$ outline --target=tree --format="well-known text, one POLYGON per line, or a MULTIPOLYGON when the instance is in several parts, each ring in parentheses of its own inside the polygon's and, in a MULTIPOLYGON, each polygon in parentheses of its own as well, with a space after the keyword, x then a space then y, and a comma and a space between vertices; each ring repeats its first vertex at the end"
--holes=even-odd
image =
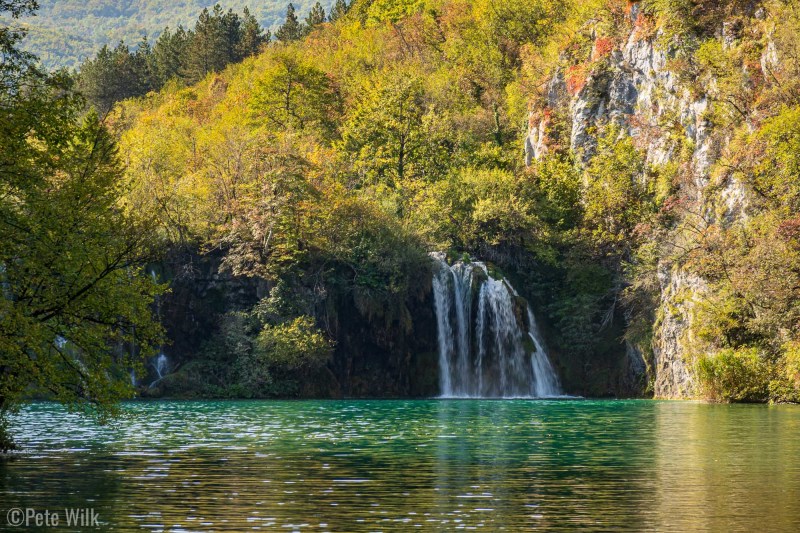
POLYGON ((238 59, 243 59, 258 53, 263 45, 269 42, 271 35, 269 31, 265 33, 256 19, 251 13, 247 7, 244 7, 240 30, 240 35, 237 47, 237 55, 238 59))
POLYGON ((115 103, 123 99, 142 95, 147 93, 152 88, 150 71, 148 63, 149 45, 144 40, 145 48, 136 52, 132 53, 127 45, 121 42, 112 50, 105 46, 100 50, 95 58, 84 63, 79 72, 77 85, 79 90, 101 115, 107 113, 115 103))
POLYGON ((291 129, 301 130, 314 127, 329 134, 335 130, 336 120, 339 114, 340 100, 336 87, 328 76, 295 53, 289 52, 276 53, 271 65, 257 84, 253 95, 252 106, 257 115, 263 117, 282 130, 291 129))
POLYGON ((507 120, 503 103, 507 87, 515 77, 521 62, 521 48, 528 43, 538 44, 553 31, 555 26, 552 22, 559 19, 566 9, 566 3, 520 0, 508 0, 500 2, 493 0, 477 0, 464 5, 464 9, 453 9, 443 20, 442 26, 447 35, 444 49, 461 84, 468 88, 473 98, 490 112, 494 123, 493 140, 499 146, 503 145, 507 136, 507 120))
POLYGON ((210 13, 207 8, 202 11, 194 29, 190 34, 189 43, 187 51, 187 68, 190 79, 194 81, 202 79, 210 72, 218 72, 230 63, 237 60, 237 49, 239 42, 240 21, 238 15, 229 10, 226 14, 217 3, 210 13))
POLYGON ((375 81, 373 88, 364 94, 358 106, 353 110, 349 119, 343 126, 340 148, 350 159, 359 183, 364 184, 384 183, 390 187, 398 187, 405 179, 433 181, 443 175, 451 158, 452 144, 447 137, 448 129, 445 125, 446 115, 433 109, 428 105, 423 85, 420 79, 412 74, 398 72, 393 74, 385 74, 375 81))
POLYGON ((644 222, 655 210, 652 191, 649 186, 650 182, 643 177, 646 169, 643 155, 635 147, 631 138, 627 136, 620 138, 620 131, 618 127, 611 126, 598 142, 597 152, 590 161, 585 174, 586 189, 585 222, 598 247, 606 247, 625 257, 636 244, 635 231, 637 225, 644 222))
POLYGON ((277 30, 275 35, 278 40, 286 42, 300 39, 303 34, 303 30, 296 14, 295 9, 292 3, 289 3, 287 7, 286 19, 283 25, 277 30))
MULTIPOLYGON (((4 23, 0 28, 0 79, 0 83, 4 92, 8 91, 21 76, 35 71, 34 64, 36 58, 31 54, 20 50, 17 46, 27 33, 24 28, 11 26, 4 23)), ((32 14, 38 6, 36 0, 5 0, 0 3, 0 13, 8 12, 13 19, 32 14)))
POLYGON ((324 23, 326 19, 325 12, 320 3, 317 1, 308 14, 305 21, 304 28, 304 32, 307 34, 311 32, 317 26, 324 23))
POLYGON ((139 89, 143 95, 160 86, 157 81, 155 72, 152 67, 152 48, 146 35, 143 35, 137 46, 135 51, 132 55, 132 69, 135 74, 141 76, 139 89))
POLYGON ((161 87, 170 80, 174 78, 183 78, 185 75, 185 58, 188 41, 188 37, 186 32, 181 25, 172 33, 169 28, 165 28, 154 45, 150 59, 151 67, 155 81, 156 87, 161 87))
POLYGON ((342 18, 347 12, 348 8, 347 4, 345 0, 337 0, 331 9, 329 16, 329 21, 334 22, 342 18))
MULTIPOLYGON (((80 119, 85 103, 69 89, 69 80, 57 75, 48 76, 24 67, 24 57, 6 43, 0 44, 4 57, 21 58, 13 67, 24 76, 25 90, 20 90, 21 77, 0 86, 0 106, 5 117, 0 135, 0 241, 0 374, 0 433, 4 428, 4 415, 29 393, 41 393, 72 406, 82 406, 100 415, 113 413, 113 401, 131 395, 129 369, 141 369, 141 359, 154 353, 161 338, 161 327, 154 321, 151 306, 158 288, 149 277, 139 275, 142 263, 152 255, 146 219, 125 211, 120 202, 124 185, 114 141, 93 112, 80 119)), ((0 434, 0 449, 9 446, 7 436, 0 434)))

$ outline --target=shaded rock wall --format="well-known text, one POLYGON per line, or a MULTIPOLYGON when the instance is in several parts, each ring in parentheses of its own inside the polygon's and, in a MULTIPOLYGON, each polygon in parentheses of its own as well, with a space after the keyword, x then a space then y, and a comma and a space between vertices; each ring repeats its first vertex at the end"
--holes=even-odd
MULTIPOLYGON (((434 318, 430 279, 423 279, 406 301, 392 304, 393 311, 369 309, 349 291, 330 291, 317 316, 318 322, 336 342, 334 354, 326 367, 310 376, 301 384, 300 395, 304 397, 405 397, 434 396, 438 394, 438 357, 436 351, 436 322, 434 318)), ((207 254, 188 252, 173 252, 165 262, 150 266, 161 282, 170 282, 170 292, 159 301, 159 313, 169 341, 163 350, 169 357, 173 371, 197 356, 203 344, 219 331, 220 320, 226 312, 249 310, 270 292, 271 284, 260 278, 237 277, 220 270, 224 253, 217 251, 207 254)))

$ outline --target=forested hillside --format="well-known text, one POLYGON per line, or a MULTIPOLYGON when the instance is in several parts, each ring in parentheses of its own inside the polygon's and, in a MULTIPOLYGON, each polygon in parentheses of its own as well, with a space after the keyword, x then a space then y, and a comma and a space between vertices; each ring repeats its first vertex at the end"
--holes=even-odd
MULTIPOLYGON (((246 7, 264 28, 274 30, 284 21, 288 2, 281 0, 272 0, 253 2, 246 0, 193 0, 178 2, 159 0, 125 0, 121 1, 103 0, 38 0, 39 7, 34 16, 26 16, 21 20, 29 32, 23 47, 38 56, 48 68, 72 68, 95 55, 104 44, 112 48, 122 41, 134 47, 145 36, 153 43, 167 26, 175 31, 180 26, 186 28, 192 25, 204 8, 211 8, 218 2, 225 11, 231 9, 240 14, 246 7)), ((293 4, 301 17, 305 17, 317 0, 295 0, 293 4)), ((326 12, 334 2, 326 0, 321 3, 326 12)))
MULTIPOLYGON (((168 239, 189 245, 223 247, 229 271, 273 280, 329 331, 331 297, 340 291, 351 294, 361 315, 370 320, 407 322, 428 250, 449 250, 491 261, 523 284, 525 294, 543 310, 565 381, 593 395, 631 389, 638 378, 662 396, 705 394, 730 399, 793 399, 797 391, 798 252, 793 231, 798 211, 792 142, 795 120, 793 53, 797 18, 793 2, 769 2, 751 5, 695 0, 636 2, 498 2, 482 1, 355 2, 345 22, 323 26, 301 42, 272 46, 266 53, 188 89, 170 91, 121 106, 116 118, 138 209, 158 212, 168 239), (527 167, 520 151, 528 143, 527 167)), ((272 320, 293 320, 296 310, 272 320)))
MULTIPOLYGON (((514 298, 531 303, 565 391, 590 396, 703 397, 726 401, 798 401, 800 397, 800 62, 800 5, 794 0, 735 1, 703 0, 506 0, 356 0, 330 21, 321 15, 305 26, 292 17, 275 30, 277 39, 198 70, 190 46, 180 56, 180 69, 127 99, 98 100, 119 78, 115 63, 99 56, 83 67, 76 85, 102 113, 116 143, 122 174, 117 207, 120 216, 146 219, 150 243, 160 251, 139 264, 166 292, 153 305, 169 339, 160 349, 172 363, 167 376, 138 368, 144 394, 219 397, 320 396, 413 396, 437 394, 436 321, 433 312, 431 252, 443 252, 450 264, 464 258, 486 262, 486 275, 514 285, 514 298), (97 64, 106 64, 108 76, 88 76, 97 64)), ((208 52, 239 50, 242 32, 233 40, 214 41, 208 52)), ((153 50, 139 64, 151 76, 159 57, 153 50)), ((206 22, 223 28, 227 13, 217 9, 206 22)), ((9 252, 0 262, 11 272, 15 256, 9 252)))

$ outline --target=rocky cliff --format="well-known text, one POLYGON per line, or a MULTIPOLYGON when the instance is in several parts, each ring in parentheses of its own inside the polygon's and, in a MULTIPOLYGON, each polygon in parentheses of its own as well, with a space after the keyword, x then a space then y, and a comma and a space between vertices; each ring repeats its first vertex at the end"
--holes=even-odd
MULTIPOLYGON (((745 217, 747 194, 739 182, 729 176, 712 175, 731 138, 731 128, 721 128, 709 119, 715 105, 709 95, 714 89, 698 90, 693 80, 687 80, 676 63, 687 58, 679 38, 668 35, 651 14, 644 12, 643 2, 629 2, 625 18, 612 32, 599 30, 600 21, 589 22, 580 32, 592 45, 583 57, 562 57, 543 94, 532 107, 529 119, 529 132, 525 140, 526 164, 530 165, 550 152, 552 146, 568 144, 581 166, 591 159, 597 143, 598 132, 612 123, 620 128, 620 135, 630 135, 643 151, 650 168, 669 169, 680 176, 676 195, 684 208, 682 217, 687 220, 692 212, 707 226, 720 222, 730 222, 745 217)), ((657 267, 658 295, 652 339, 646 346, 628 344, 628 355, 632 372, 647 372, 654 396, 665 398, 696 397, 698 391, 687 349, 694 342, 692 324, 695 301, 708 289, 702 277, 678 262, 663 250, 657 267)), ((760 38, 767 12, 754 1, 738 17, 720 20, 708 38, 730 47, 746 39, 760 38)), ((766 37, 757 75, 769 76, 769 66, 777 61, 775 48, 766 37)), ((713 78, 706 83, 716 84, 713 78)))

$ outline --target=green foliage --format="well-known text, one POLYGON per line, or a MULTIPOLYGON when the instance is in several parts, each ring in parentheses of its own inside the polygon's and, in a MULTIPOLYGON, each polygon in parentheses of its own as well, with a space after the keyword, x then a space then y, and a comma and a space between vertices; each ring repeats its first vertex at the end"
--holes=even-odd
POLYGON ((74 407, 83 407, 103 416, 113 411, 115 400, 131 396, 129 369, 141 369, 141 360, 153 354, 161 339, 161 327, 153 319, 151 308, 154 296, 164 290, 141 273, 141 267, 153 252, 148 215, 126 212, 123 201, 125 186, 115 141, 94 113, 81 117, 83 102, 71 90, 67 79, 42 75, 26 65, 26 58, 11 52, 8 56, 19 59, 9 72, 16 72, 20 78, 9 77, 0 89, 0 105, 6 120, 0 134, 0 238, 4 244, 0 253, 0 412, 29 394, 41 394, 74 407))
POLYGON ((287 8, 285 21, 275 33, 276 37, 279 41, 285 42, 297 40, 301 38, 303 34, 303 28, 299 21, 292 3, 289 3, 287 8))
POLYGON ((775 370, 772 379, 769 384, 769 395, 771 401, 782 402, 792 402, 796 403, 800 402, 800 343, 795 341, 785 344, 783 347, 781 357, 775 365, 775 370))
POLYGON ((453 2, 445 12, 441 23, 448 36, 442 47, 451 63, 455 79, 491 117, 493 128, 491 132, 492 138, 499 147, 507 140, 508 119, 505 115, 504 100, 507 96, 506 89, 513 80, 517 69, 521 66, 523 47, 530 49, 544 44, 547 36, 552 35, 568 10, 566 3, 516 0, 504 2, 496 2, 492 0, 481 0, 474 2, 453 2))
POLYGON ((800 107, 784 108, 775 116, 766 121, 755 137, 747 140, 751 142, 751 149, 759 159, 748 161, 747 173, 742 173, 741 178, 753 187, 759 198, 769 202, 769 207, 780 211, 787 218, 800 211, 800 186, 796 178, 800 170, 800 107))
POLYGON ((159 89, 169 81, 176 79, 191 83, 201 80, 211 73, 218 72, 231 63, 238 62, 259 52, 270 36, 264 33, 256 20, 246 8, 241 18, 231 10, 225 12, 217 3, 212 10, 205 9, 201 12, 193 30, 185 31, 180 25, 174 33, 166 27, 151 49, 146 35, 140 42, 135 51, 131 52, 128 46, 121 42, 112 50, 103 45, 95 58, 86 60, 81 66, 77 77, 78 88, 92 105, 103 114, 107 113, 116 102, 127 98, 145 95, 149 91, 159 89))
POLYGON ((391 22, 395 22, 419 11, 425 4, 425 0, 375 0, 370 2, 366 14, 369 21, 376 23, 391 22))
POLYGON ((767 399, 768 385, 768 368, 756 348, 743 347, 738 349, 724 349, 711 356, 701 357, 696 364, 696 372, 705 396, 714 400, 739 402, 746 401, 763 401, 767 399))
POLYGON ((115 207, 123 191, 114 143, 92 115, 81 124, 76 122, 75 108, 55 108, 55 113, 39 108, 37 137, 28 139, 28 143, 39 142, 32 148, 19 146, 17 164, 5 166, 2 182, 3 193, 7 200, 0 211, 0 234, 7 245, 0 254, 5 297, 0 303, 0 367, 4 369, 0 390, 0 397, 17 398, 29 383, 67 404, 89 402, 102 408, 131 392, 128 380, 120 380, 120 373, 138 365, 138 360, 114 348, 135 344, 143 358, 152 354, 160 338, 160 327, 153 322, 149 305, 158 291, 149 278, 140 275, 140 267, 149 255, 147 226, 115 207), (56 134, 49 132, 44 128, 55 128, 56 134))
POLYGON ((420 279, 427 279, 430 272, 430 263, 421 242, 395 218, 364 198, 339 199, 335 204, 323 208, 321 216, 316 218, 315 233, 323 238, 329 259, 335 261, 338 268, 331 281, 346 291, 353 292, 356 303, 365 314, 391 315, 394 307, 402 306, 404 299, 420 285, 420 279), (370 308, 379 312, 369 312, 370 308))
POLYGON ((340 95, 328 76, 294 51, 287 50, 273 55, 273 62, 257 83, 251 106, 256 116, 267 121, 271 128, 282 130, 293 129, 301 130, 311 128, 330 133, 334 132, 340 112, 340 95))
POLYGON ((241 24, 238 16, 231 11, 224 12, 218 3, 210 13, 207 8, 202 11, 190 36, 186 51, 187 59, 187 75, 192 80, 201 80, 210 72, 218 72, 228 64, 239 59, 238 54, 241 37, 241 24))
POLYGON ((326 364, 333 350, 334 344, 326 334, 316 327, 314 319, 306 315, 285 314, 279 315, 262 313, 265 308, 278 308, 272 300, 279 298, 274 289, 270 296, 248 312, 230 312, 221 318, 219 328, 203 346, 200 356, 174 374, 167 376, 159 386, 172 395, 195 397, 248 398, 263 398, 296 394, 298 381, 326 364))
POLYGON ((434 108, 426 102, 424 86, 421 80, 406 72, 387 73, 374 80, 374 85, 365 91, 358 104, 342 127, 341 151, 349 156, 357 185, 383 184, 393 188, 402 186, 404 181, 411 180, 433 181, 443 176, 450 157, 451 143, 447 141, 443 112, 434 108))
POLYGON ((240 29, 240 34, 236 46, 235 55, 237 59, 240 59, 255 55, 261 51, 262 46, 269 42, 271 38, 271 34, 270 30, 264 30, 247 6, 243 10, 240 29))
POLYGON ((539 213, 543 193, 529 177, 497 169, 487 170, 466 168, 455 171, 445 180, 422 192, 419 199, 415 202, 418 213, 414 215, 424 228, 431 228, 430 239, 437 247, 461 249, 477 253, 485 246, 504 247, 516 247, 546 256, 547 228, 540 218, 539 213))
POLYGON ((314 5, 307 15, 304 25, 304 29, 306 33, 309 33, 317 26, 324 23, 326 19, 325 11, 319 2, 314 4, 314 5))
POLYGON ((346 0, 336 0, 331 9, 329 16, 329 22, 335 22, 340 19, 346 14, 348 10, 348 6, 346 0))
POLYGON ((581 206, 582 190, 582 179, 577 167, 571 159, 556 155, 543 158, 532 165, 533 180, 540 196, 537 208, 538 216, 545 222, 560 230, 566 230, 576 227, 582 219, 583 210, 581 206))
POLYGON ((135 52, 131 52, 127 45, 121 43, 112 50, 105 46, 100 50, 95 58, 88 60, 82 65, 77 87, 80 92, 95 106, 99 113, 106 114, 117 101, 127 98, 144 94, 153 88, 153 81, 148 60, 149 49, 142 46, 135 52))
POLYGON ((752 50, 742 47, 724 47, 721 42, 715 39, 710 39, 703 42, 695 53, 696 72, 692 72, 694 86, 698 92, 708 95, 715 105, 708 117, 713 122, 722 125, 726 125, 746 119, 750 114, 755 103, 754 92, 754 74, 741 67, 743 62, 753 63, 758 60, 761 52, 760 48, 752 50), (748 51, 752 57, 747 57, 748 51))
POLYGON ((265 363, 269 365, 290 369, 315 368, 325 364, 332 351, 332 342, 322 333, 316 329, 313 319, 307 316, 302 316, 284 324, 274 325, 266 324, 257 337, 257 346, 265 363))
POLYGON ((665 30, 666 37, 672 39, 691 40, 698 37, 702 38, 713 37, 720 28, 722 22, 731 16, 753 12, 757 3, 745 0, 645 0, 643 9, 657 16, 660 23, 665 30))
MULTIPOLYGON (((173 79, 180 79, 186 77, 184 58, 184 53, 187 47, 189 36, 180 25, 173 33, 167 26, 159 36, 152 51, 149 61, 151 71, 154 81, 154 87, 161 87, 173 79)), ((84 71, 91 61, 83 63, 81 77, 91 78, 84 71)), ((93 62, 99 62, 96 57, 93 62)))
POLYGON ((621 136, 618 128, 610 127, 606 133, 598 139, 598 145, 595 154, 590 161, 585 173, 586 186, 585 195, 585 222, 593 237, 599 244, 607 246, 614 250, 620 250, 630 246, 635 237, 634 232, 638 224, 645 222, 654 209, 652 193, 649 189, 650 180, 645 179, 644 156, 634 147, 631 137, 621 136))
POLYGON ((35 0, 11 0, 0 4, 0 16, 5 12, 12 17, 13 22, 0 25, 0 54, 2 54, 2 62, 0 62, 0 74, 3 80, 13 81, 25 72, 31 70, 36 56, 19 49, 19 43, 23 40, 27 33, 26 29, 17 23, 17 19, 25 15, 32 14, 38 6, 35 0))

